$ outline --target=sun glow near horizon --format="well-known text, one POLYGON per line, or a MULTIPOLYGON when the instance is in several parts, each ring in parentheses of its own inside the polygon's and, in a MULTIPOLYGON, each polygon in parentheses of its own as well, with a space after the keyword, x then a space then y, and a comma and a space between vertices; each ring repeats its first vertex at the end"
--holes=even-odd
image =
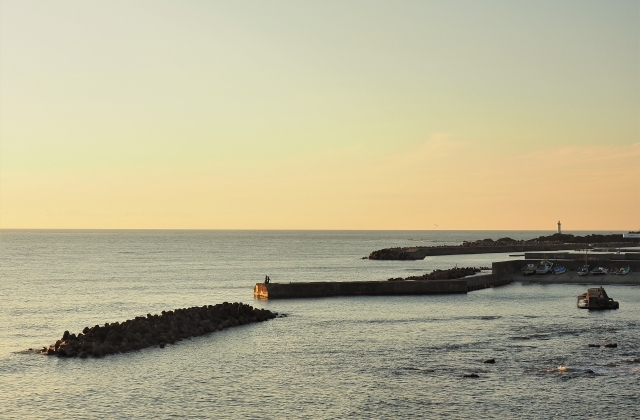
POLYGON ((640 226, 640 85, 638 2, 566 2, 460 3, 421 2, 381 3, 243 2, 224 4, 155 2, 63 3, 0 2, 0 228, 361 229, 461 229, 551 229, 559 218, 568 230, 628 230, 640 226))

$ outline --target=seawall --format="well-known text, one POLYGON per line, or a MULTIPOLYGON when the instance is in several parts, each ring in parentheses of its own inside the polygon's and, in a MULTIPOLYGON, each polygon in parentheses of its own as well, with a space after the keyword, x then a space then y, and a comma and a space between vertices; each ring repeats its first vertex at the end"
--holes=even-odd
POLYGON ((513 279, 509 276, 498 276, 492 273, 487 275, 479 275, 468 277, 464 280, 467 280, 467 291, 474 291, 483 289, 503 286, 512 283, 513 279))
MULTIPOLYGON (((532 259, 537 260, 546 259, 551 261, 560 260, 576 260, 584 262, 585 256, 583 253, 556 252, 550 253, 526 252, 524 256, 526 260, 532 259)), ((612 253, 587 254, 589 261, 593 260, 602 261, 608 260, 623 261, 627 261, 640 260, 640 253, 637 251, 628 251, 630 252, 612 253)))
POLYGON ((456 280, 428 281, 379 281, 357 282, 313 282, 256 284, 254 288, 254 297, 261 299, 277 299, 346 296, 353 296, 368 295, 372 296, 381 295, 415 295, 438 294, 467 293, 467 279, 458 279, 456 280))

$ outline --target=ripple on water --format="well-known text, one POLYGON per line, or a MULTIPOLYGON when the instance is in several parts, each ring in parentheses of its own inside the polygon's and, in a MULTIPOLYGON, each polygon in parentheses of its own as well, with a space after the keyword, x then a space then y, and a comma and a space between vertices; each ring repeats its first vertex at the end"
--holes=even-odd
POLYGON ((2 291, 0 298, 0 417, 35 418, 45 412, 70 413, 79 418, 178 417, 292 418, 465 418, 483 416, 490 418, 539 418, 541 413, 553 413, 558 418, 584 417, 637 418, 638 382, 640 375, 640 288, 606 287, 611 296, 625 296, 624 310, 596 316, 575 309, 575 298, 585 287, 572 285, 528 286, 517 285, 454 296, 336 298, 282 301, 254 301, 256 306, 292 315, 265 324, 244 326, 161 349, 157 347, 102 359, 68 360, 30 354, 23 349, 49 344, 65 331, 168 309, 251 299, 252 286, 266 274, 284 281, 387 279, 408 268, 427 272, 434 268, 477 265, 464 256, 411 262, 386 262, 359 260, 373 249, 385 247, 403 233, 351 233, 143 232, 135 234, 96 233, 61 236, 28 234, 8 247, 0 245, 2 291), (618 342, 618 349, 588 348, 588 343, 618 342), (602 402, 586 413, 584 400, 602 402), (495 357, 495 366, 481 363, 495 357), (480 378, 462 378, 475 372, 480 378))

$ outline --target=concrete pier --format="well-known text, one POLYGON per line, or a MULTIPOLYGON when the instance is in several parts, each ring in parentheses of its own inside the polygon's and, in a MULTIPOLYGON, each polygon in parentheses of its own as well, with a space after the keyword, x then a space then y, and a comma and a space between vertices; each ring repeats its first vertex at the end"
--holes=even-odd
POLYGON ((254 288, 254 297, 262 299, 308 298, 315 297, 374 295, 415 295, 438 294, 467 293, 467 279, 457 280, 427 281, 380 281, 358 282, 332 282, 282 283, 256 284, 254 288))

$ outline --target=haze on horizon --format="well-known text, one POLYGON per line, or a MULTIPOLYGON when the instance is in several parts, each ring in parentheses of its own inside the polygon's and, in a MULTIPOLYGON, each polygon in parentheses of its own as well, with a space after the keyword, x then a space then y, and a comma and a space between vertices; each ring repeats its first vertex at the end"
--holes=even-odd
POLYGON ((0 228, 329 229, 552 229, 559 218, 565 230, 624 230, 640 228, 640 14, 638 1, 331 1, 248 1, 226 2, 182 1, 70 1, 48 2, 0 0, 0 228))

